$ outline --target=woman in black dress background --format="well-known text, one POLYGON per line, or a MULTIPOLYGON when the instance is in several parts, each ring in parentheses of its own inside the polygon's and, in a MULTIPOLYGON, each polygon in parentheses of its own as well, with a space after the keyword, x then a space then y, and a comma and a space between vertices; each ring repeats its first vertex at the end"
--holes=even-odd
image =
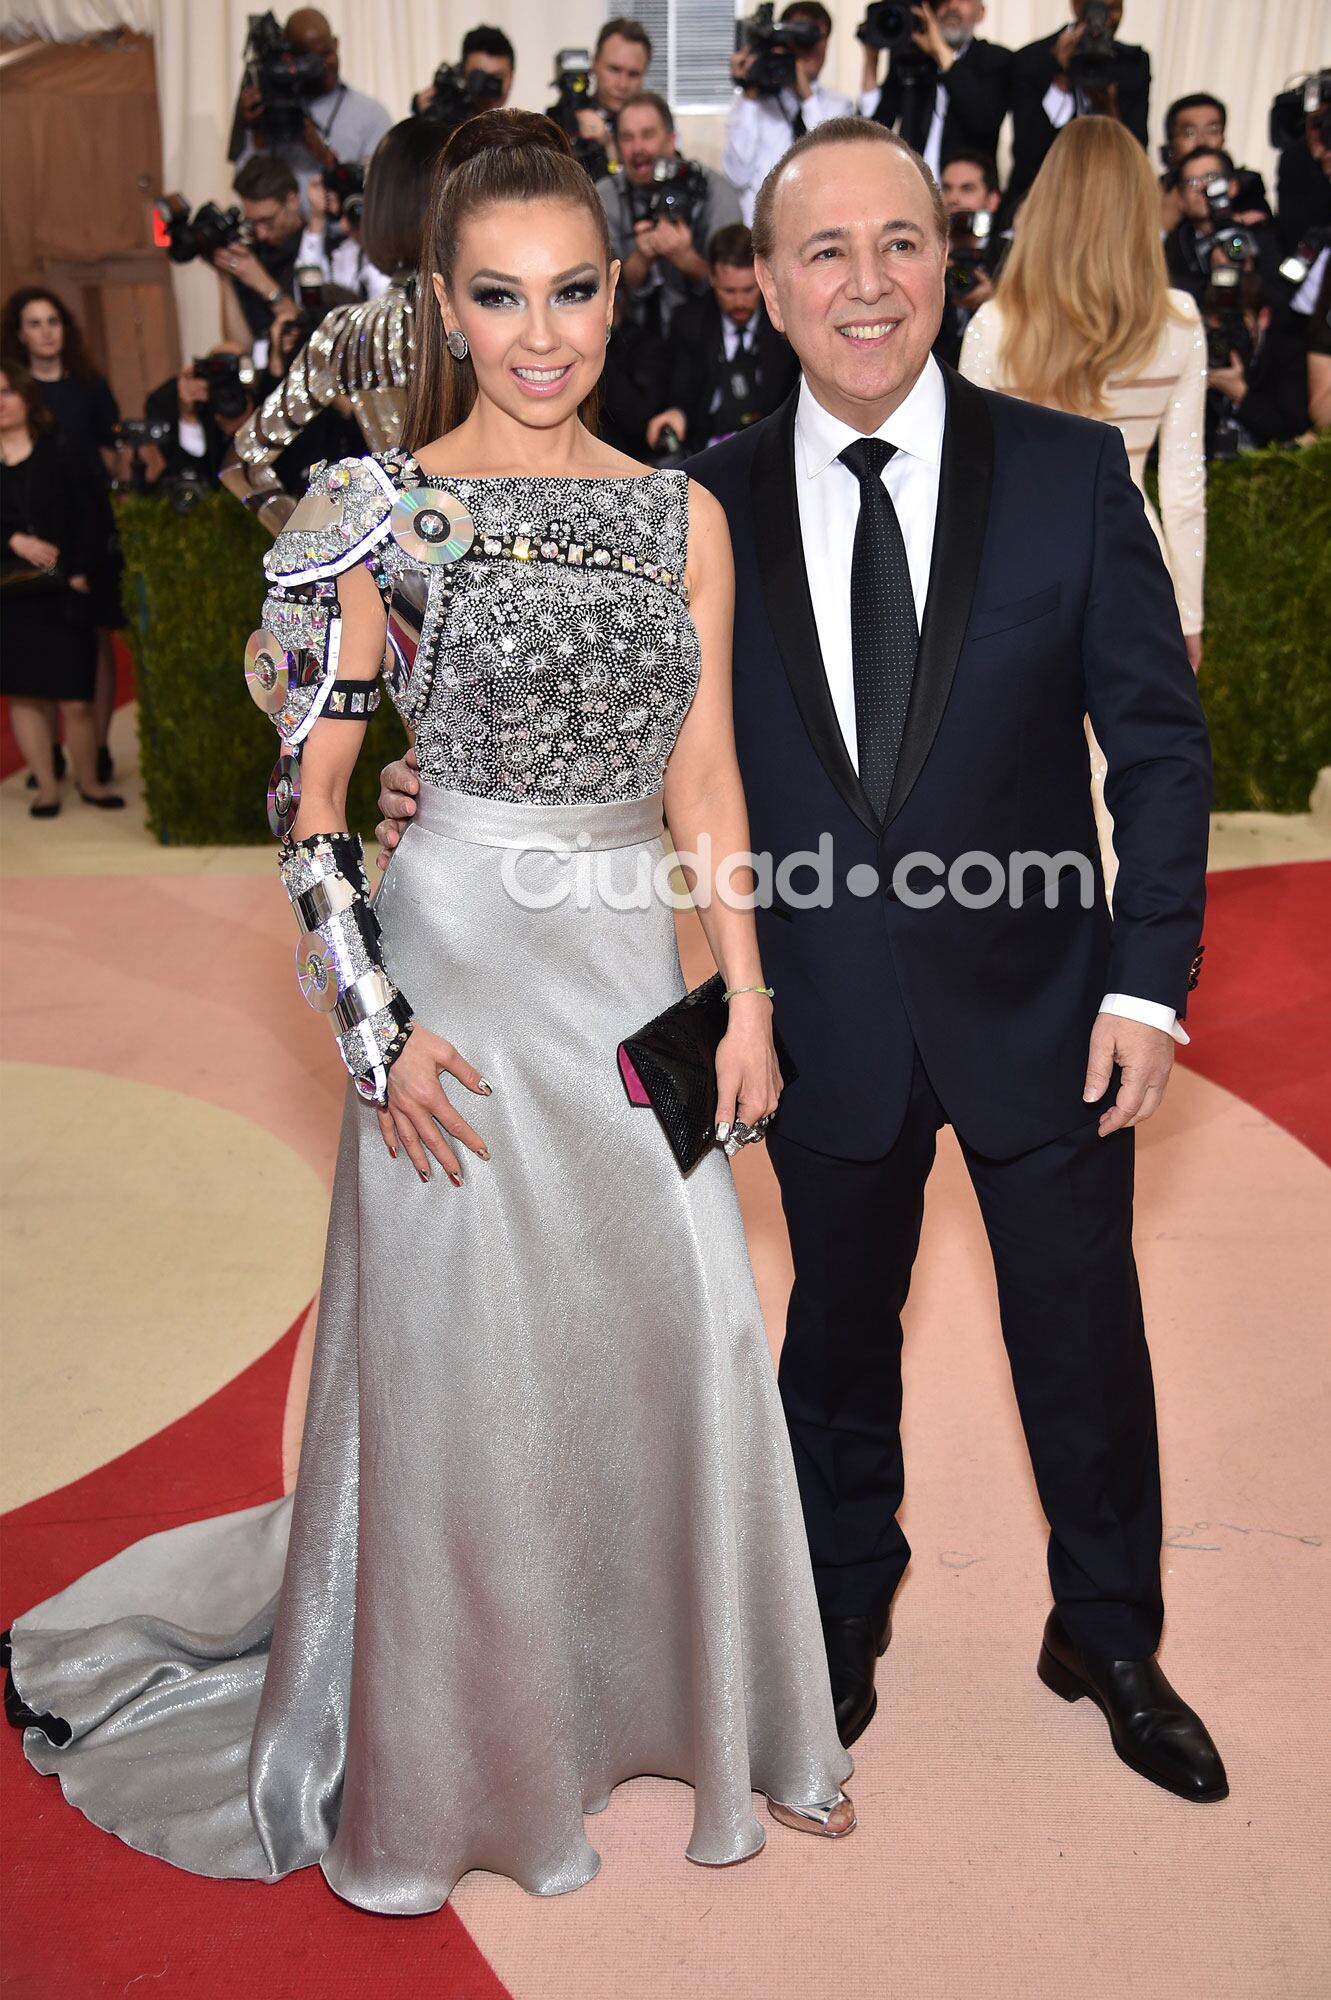
POLYGON ((97 633, 97 662, 94 704, 98 780, 104 783, 113 775, 107 737, 115 702, 116 672, 112 633, 127 623, 120 592, 123 563, 110 502, 110 481, 117 469, 116 429, 120 412, 110 385, 92 366, 77 322, 56 294, 35 285, 11 293, 0 316, 0 359, 22 365, 31 374, 72 455, 93 482, 101 510, 88 569, 92 621, 97 633))
POLYGON ((64 729, 78 789, 88 804, 117 809, 125 802, 98 779, 93 699, 97 668, 97 639, 90 578, 103 516, 94 482, 57 431, 37 385, 24 369, 12 364, 0 369, 0 692, 10 699, 12 727, 22 753, 37 780, 37 796, 30 809, 34 817, 53 818, 61 808, 53 757, 57 708, 63 711, 64 729))

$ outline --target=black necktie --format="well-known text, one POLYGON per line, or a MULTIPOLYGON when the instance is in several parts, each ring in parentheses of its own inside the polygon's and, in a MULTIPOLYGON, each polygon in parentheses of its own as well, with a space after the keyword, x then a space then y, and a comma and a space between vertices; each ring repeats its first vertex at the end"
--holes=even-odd
POLYGON ((860 779, 879 819, 884 819, 902 739, 918 649, 918 623, 905 545, 897 513, 880 475, 897 447, 878 438, 861 438, 838 454, 860 482, 860 505, 853 547, 851 578, 851 622, 854 701, 860 779))
POLYGON ((806 134, 807 128, 802 109, 798 105, 791 123, 792 135, 797 139, 806 134))

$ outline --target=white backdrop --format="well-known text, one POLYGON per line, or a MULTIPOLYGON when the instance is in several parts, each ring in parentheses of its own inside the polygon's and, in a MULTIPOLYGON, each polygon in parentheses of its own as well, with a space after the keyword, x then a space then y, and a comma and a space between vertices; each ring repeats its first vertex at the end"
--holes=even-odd
MULTIPOLYGON (((1173 97, 1199 89, 1213 90, 1229 105, 1231 149, 1243 162, 1271 176, 1275 162, 1265 137, 1270 98, 1293 76, 1331 62, 1331 0, 1126 0, 1123 38, 1146 46, 1152 58, 1152 145, 1157 144, 1164 108, 1173 97)), ((64 39, 101 32, 120 24, 155 36, 166 186, 183 190, 192 201, 230 198, 225 156, 247 19, 257 0, 0 0, 0 32, 13 37, 34 34, 64 39)), ((505 28, 518 52, 514 101, 538 108, 548 103, 555 46, 589 43, 610 10, 601 0, 453 0, 327 0, 324 8, 340 38, 344 78, 400 115, 443 57, 456 57, 464 30, 481 18, 505 28)), ((1070 11, 1057 0, 990 0, 985 35, 1014 49, 1052 30, 1070 11)), ((190 266, 177 275, 184 351, 197 351, 219 335, 217 284, 213 273, 190 266)), ((859 0, 829 0, 836 25, 827 73, 829 83, 853 96, 858 85, 861 52, 853 32, 864 10, 859 0)), ((681 119, 684 149, 714 165, 720 158, 723 119, 713 115, 681 119)))

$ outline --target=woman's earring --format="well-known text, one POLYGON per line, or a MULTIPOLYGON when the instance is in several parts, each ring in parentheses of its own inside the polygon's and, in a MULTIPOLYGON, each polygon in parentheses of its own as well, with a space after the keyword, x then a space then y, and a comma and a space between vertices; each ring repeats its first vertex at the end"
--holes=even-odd
POLYGON ((455 328, 448 331, 446 338, 446 343, 450 353, 456 361, 461 362, 467 360, 469 353, 469 343, 466 335, 461 329, 455 328))
POLYGON ((605 340, 607 347, 610 343, 612 336, 613 329, 611 324, 607 324, 605 332, 605 340))

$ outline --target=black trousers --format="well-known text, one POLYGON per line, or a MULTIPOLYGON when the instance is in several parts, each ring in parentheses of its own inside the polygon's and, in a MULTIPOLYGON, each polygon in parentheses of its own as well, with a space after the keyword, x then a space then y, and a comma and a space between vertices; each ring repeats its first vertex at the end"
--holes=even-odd
MULTIPOLYGON (((962 1147, 994 1259, 1004 1342, 1038 1490, 1050 1528, 1048 1566, 1053 1595, 1072 1638, 1090 1659, 1145 1658, 1157 1650, 1163 1615, 1160 1587, 1161 1504, 1154 1392, 1131 1242, 1135 1135, 1127 1130, 1102 1141, 1093 1119, 1067 1135, 1011 1160, 995 1161, 962 1147)), ((848 1161, 816 1152, 773 1134, 768 1142, 783 1201, 796 1272, 779 1372, 821 1607, 825 1615, 883 1617, 911 1553, 895 1516, 903 1498, 901 1326, 939 1128, 949 1121, 917 1056, 904 1127, 891 1152, 877 1161, 848 1161)))

